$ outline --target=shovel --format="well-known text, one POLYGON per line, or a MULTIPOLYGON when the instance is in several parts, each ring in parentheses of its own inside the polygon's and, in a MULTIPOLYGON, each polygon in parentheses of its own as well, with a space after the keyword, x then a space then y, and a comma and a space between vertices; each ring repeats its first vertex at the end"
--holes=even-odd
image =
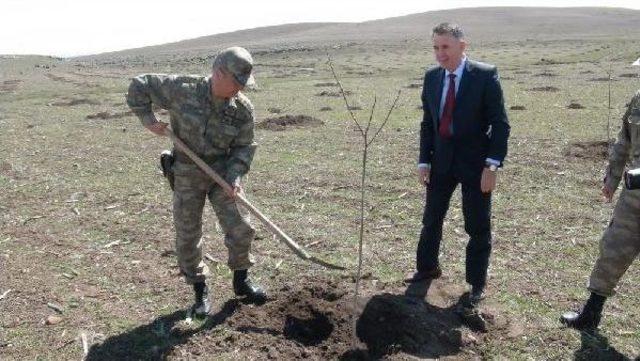
MULTIPOLYGON (((304 249, 294 241, 255 207, 240 193, 235 196, 236 201, 240 204, 256 217, 287 246, 299 257, 303 259, 330 269, 345 270, 342 266, 335 265, 311 255, 304 249)), ((165 131, 166 135, 172 140, 177 149, 184 153, 198 166, 219 185, 220 185, 227 194, 233 194, 233 188, 198 156, 185 145, 168 127, 165 131)))

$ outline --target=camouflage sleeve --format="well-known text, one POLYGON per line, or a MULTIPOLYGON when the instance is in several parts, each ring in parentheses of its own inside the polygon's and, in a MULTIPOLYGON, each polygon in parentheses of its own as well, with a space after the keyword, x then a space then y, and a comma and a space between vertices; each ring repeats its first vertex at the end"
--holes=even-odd
POLYGON ((238 136, 231 144, 229 158, 227 162, 227 180, 230 184, 234 184, 249 171, 257 146, 257 145, 254 141, 254 123, 252 119, 243 125, 238 136))
POLYGON ((172 99, 174 94, 178 91, 180 86, 173 75, 153 74, 145 74, 133 78, 130 84, 127 95, 127 104, 131 109, 140 119, 143 125, 147 125, 156 121, 152 111, 152 104, 164 109, 170 109, 172 105, 172 99))
POLYGON ((618 134, 617 139, 611 150, 609 158, 609 163, 606 171, 605 182, 608 188, 616 190, 621 180, 624 168, 628 160, 631 146, 631 140, 629 131, 628 120, 634 107, 639 100, 640 102, 640 92, 632 99, 622 119, 623 123, 621 128, 618 134))
POLYGON ((239 105, 238 109, 240 118, 243 119, 240 127, 238 136, 231 142, 229 156, 227 163, 227 180, 230 184, 234 184, 249 171, 257 146, 254 140, 254 128, 255 112, 252 104, 248 98, 243 94, 239 92, 237 100, 239 105))

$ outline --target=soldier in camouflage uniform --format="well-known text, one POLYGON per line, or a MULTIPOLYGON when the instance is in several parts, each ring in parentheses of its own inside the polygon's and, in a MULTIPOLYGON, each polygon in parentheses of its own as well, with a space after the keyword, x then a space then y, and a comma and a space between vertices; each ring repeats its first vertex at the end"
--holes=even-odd
MULTIPOLYGON (((598 327, 601 317, 602 309, 606 298, 614 295, 614 289, 619 280, 640 252, 640 190, 630 190, 624 187, 616 206, 609 226, 604 233, 600 242, 600 254, 593 268, 588 284, 591 294, 581 313, 569 312, 561 316, 561 323, 574 328, 593 331, 598 327)), ((610 202, 621 180, 624 169, 629 160, 632 168, 640 168, 640 91, 638 91, 630 102, 623 118, 623 124, 612 150, 602 190, 604 197, 610 202)))
POLYGON ((228 194, 183 153, 175 149, 167 171, 173 190, 173 214, 176 233, 176 251, 180 270, 188 282, 193 285, 196 301, 191 311, 197 315, 206 315, 210 310, 209 294, 205 279, 209 272, 207 265, 203 262, 202 245, 202 214, 206 197, 210 201, 225 235, 224 243, 228 249, 228 266, 234 271, 233 286, 236 295, 246 296, 258 304, 266 299, 266 293, 247 278, 247 270, 253 263, 250 248, 255 232, 246 213, 241 213, 234 198, 241 191, 240 180, 249 170, 256 148, 254 140, 254 109, 248 98, 239 92, 246 86, 252 86, 254 82, 252 71, 253 61, 248 51, 237 46, 223 50, 215 57, 211 77, 147 74, 132 78, 127 97, 127 103, 145 127, 155 134, 164 136, 167 124, 157 120, 152 110, 153 105, 169 111, 171 127, 176 135, 234 188, 234 194, 228 194))

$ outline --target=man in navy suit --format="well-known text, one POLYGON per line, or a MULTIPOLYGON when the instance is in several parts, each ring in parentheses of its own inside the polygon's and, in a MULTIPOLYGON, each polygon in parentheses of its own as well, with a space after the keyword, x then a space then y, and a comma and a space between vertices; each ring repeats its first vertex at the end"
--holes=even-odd
POLYGON ((427 199, 417 251, 417 272, 406 282, 413 283, 427 281, 440 277, 442 273, 438 260, 444 219, 452 194, 457 186, 461 184, 463 211, 466 231, 470 238, 466 248, 466 281, 471 287, 470 301, 474 309, 483 297, 491 248, 491 194, 496 188, 497 170, 501 167, 507 152, 507 142, 510 130, 504 105, 503 95, 496 67, 468 59, 465 53, 466 43, 462 29, 456 24, 442 23, 433 28, 432 35, 433 49, 439 66, 429 69, 425 74, 422 99, 424 113, 420 133, 420 149, 418 169, 420 184, 427 186, 427 199))

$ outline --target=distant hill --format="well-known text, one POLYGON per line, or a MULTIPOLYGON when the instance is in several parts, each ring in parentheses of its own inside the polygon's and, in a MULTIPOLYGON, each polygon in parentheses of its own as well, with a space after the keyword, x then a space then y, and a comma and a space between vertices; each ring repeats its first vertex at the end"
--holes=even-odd
POLYGON ((101 54, 82 58, 113 58, 143 56, 148 57, 179 55, 205 56, 229 45, 242 45, 254 51, 260 50, 309 46, 327 46, 349 42, 393 42, 426 38, 434 24, 444 21, 452 21, 462 24, 470 40, 483 42, 529 40, 587 39, 613 37, 640 37, 640 11, 620 8, 548 8, 526 7, 488 7, 486 8, 470 8, 436 11, 358 23, 313 23, 291 24, 250 29, 208 36, 161 45, 101 54))

